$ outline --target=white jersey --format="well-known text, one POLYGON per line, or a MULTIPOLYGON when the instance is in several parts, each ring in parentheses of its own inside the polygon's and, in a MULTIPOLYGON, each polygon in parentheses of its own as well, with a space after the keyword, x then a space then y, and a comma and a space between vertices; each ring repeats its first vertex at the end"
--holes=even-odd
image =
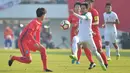
POLYGON ((116 13, 112 11, 112 12, 108 14, 108 13, 105 12, 103 15, 104 16, 105 28, 105 32, 109 32, 107 31, 111 32, 109 31, 113 32, 117 32, 117 30, 115 24, 106 24, 106 22, 115 22, 116 20, 117 18, 118 20, 118 17, 116 13))
POLYGON ((105 29, 105 35, 104 33, 105 37, 105 41, 110 41, 108 42, 116 43, 117 33, 116 25, 114 24, 106 24, 106 22, 115 22, 116 20, 117 18, 118 20, 118 17, 116 13, 114 12, 109 13, 109 14, 105 12, 103 15, 104 15, 105 29))
POLYGON ((92 16, 90 12, 86 12, 88 13, 81 15, 86 17, 86 19, 82 19, 80 18, 79 22, 79 26, 78 30, 79 30, 78 36, 80 39, 80 41, 86 41, 88 37, 89 38, 92 37, 92 27, 91 29, 92 25, 92 16))

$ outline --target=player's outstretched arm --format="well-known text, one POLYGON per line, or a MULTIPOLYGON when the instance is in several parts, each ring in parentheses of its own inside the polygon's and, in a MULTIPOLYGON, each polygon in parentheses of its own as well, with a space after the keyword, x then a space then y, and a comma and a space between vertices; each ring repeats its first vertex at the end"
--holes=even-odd
POLYGON ((76 13, 74 13, 74 15, 81 19, 85 19, 84 20, 89 18, 83 15, 80 15, 76 13))
POLYGON ((86 16, 75 13, 73 10, 70 10, 70 12, 71 12, 77 17, 81 19, 85 19, 84 20, 89 18, 86 16))

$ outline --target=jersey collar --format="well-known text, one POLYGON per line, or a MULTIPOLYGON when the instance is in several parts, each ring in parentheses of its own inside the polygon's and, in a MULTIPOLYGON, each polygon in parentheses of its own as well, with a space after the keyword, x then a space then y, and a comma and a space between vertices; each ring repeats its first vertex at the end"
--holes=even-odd
POLYGON ((112 12, 111 10, 110 12, 106 12, 107 14, 111 14, 112 12))
POLYGON ((42 21, 39 21, 36 17, 36 21, 38 24, 42 24, 42 21))

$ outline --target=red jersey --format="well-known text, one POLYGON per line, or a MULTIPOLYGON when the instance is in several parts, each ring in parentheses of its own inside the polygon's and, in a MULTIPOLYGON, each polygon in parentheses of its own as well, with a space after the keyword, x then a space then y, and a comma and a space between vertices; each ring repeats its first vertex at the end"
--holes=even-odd
POLYGON ((20 40, 30 40, 34 42, 40 42, 40 28, 41 30, 42 22, 40 20, 39 22, 37 18, 36 18, 32 20, 22 31, 20 35, 20 40), (36 40, 35 41, 34 36, 36 36, 36 40))
MULTIPOLYGON (((91 12, 93 19, 92 23, 93 23, 98 20, 99 16, 99 14, 97 10, 93 8, 91 8, 90 12, 91 12)), ((99 25, 92 25, 92 28, 93 32, 97 33, 95 34, 100 34, 99 29, 99 25)))
POLYGON ((72 25, 71 34, 74 34, 77 29, 79 24, 78 24, 79 22, 79 18, 75 16, 72 14, 71 14, 68 19, 68 20, 71 24, 72 25))
POLYGON ((4 38, 7 39, 9 38, 8 35, 9 37, 10 35, 10 39, 13 39, 13 32, 11 28, 7 27, 6 28, 4 31, 4 38))

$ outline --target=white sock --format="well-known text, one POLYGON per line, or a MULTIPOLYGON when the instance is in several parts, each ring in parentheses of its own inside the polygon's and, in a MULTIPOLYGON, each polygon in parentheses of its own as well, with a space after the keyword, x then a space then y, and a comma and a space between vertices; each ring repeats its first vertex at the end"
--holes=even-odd
POLYGON ((110 57, 110 46, 106 46, 106 53, 107 57, 110 57))
POLYGON ((102 66, 104 64, 103 60, 101 56, 97 51, 93 51, 93 53, 96 57, 102 66))
POLYGON ((76 35, 73 39, 72 48, 73 55, 77 56, 78 47, 77 43, 78 45, 79 40, 77 36, 76 35))
POLYGON ((77 43, 73 43, 72 45, 72 49, 73 55, 77 56, 77 52, 78 48, 77 47, 77 43))

